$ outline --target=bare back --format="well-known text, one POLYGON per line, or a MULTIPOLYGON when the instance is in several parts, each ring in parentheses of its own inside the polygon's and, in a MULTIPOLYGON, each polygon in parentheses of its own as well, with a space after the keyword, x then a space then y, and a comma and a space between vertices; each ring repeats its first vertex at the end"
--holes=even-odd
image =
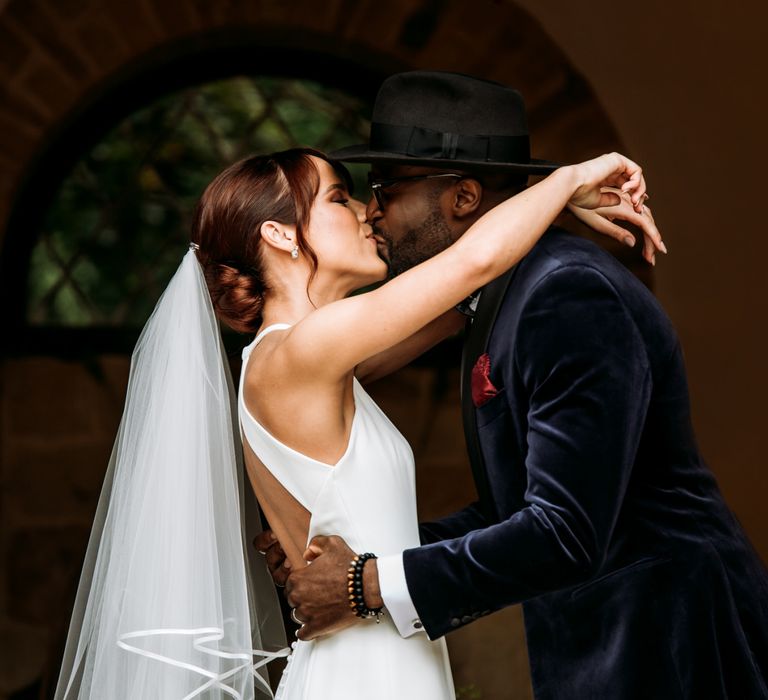
POLYGON ((331 386, 324 377, 324 384, 291 381, 290 370, 280 358, 281 345, 291 328, 286 324, 275 324, 264 329, 244 351, 240 388, 241 424, 251 423, 251 440, 245 428, 244 456, 250 482, 265 515, 294 568, 305 566, 302 554, 308 541, 311 514, 306 504, 297 499, 253 451, 252 443, 270 441, 324 469, 331 469, 339 463, 349 449, 355 417, 354 379, 352 372, 343 382, 331 386))

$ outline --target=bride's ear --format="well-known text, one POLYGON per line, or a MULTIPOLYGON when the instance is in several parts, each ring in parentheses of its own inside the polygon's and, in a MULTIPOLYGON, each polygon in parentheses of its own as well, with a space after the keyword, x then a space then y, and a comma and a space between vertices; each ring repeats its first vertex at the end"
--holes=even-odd
POLYGON ((273 248, 281 251, 290 253, 296 244, 296 231, 294 226, 287 225, 274 221, 267 221, 261 224, 260 233, 261 237, 264 243, 273 248))

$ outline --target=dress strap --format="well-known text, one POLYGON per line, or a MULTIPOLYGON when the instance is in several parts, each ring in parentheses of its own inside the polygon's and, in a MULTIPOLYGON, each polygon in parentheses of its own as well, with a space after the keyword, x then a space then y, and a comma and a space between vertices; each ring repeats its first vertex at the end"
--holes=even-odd
POLYGON ((245 360, 260 341, 269 333, 276 330, 284 330, 290 328, 292 324, 280 323, 276 323, 268 326, 259 332, 251 343, 244 347, 242 353, 242 359, 245 360))

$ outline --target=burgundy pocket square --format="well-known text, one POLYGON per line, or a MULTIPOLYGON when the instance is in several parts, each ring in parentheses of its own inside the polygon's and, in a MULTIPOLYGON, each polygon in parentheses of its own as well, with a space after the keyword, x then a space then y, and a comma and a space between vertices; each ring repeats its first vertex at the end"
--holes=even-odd
POLYGON ((477 409, 499 393, 499 390, 494 386, 489 377, 490 371, 490 359, 489 354, 485 353, 478 358, 472 369, 471 379, 472 401, 477 409))

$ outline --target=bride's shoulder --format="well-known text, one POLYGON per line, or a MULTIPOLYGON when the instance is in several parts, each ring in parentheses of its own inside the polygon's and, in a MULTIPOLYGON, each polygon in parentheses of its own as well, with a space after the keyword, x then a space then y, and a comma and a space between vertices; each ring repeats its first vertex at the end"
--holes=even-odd
POLYGON ((311 334, 305 326, 305 321, 313 312, 303 319, 287 328, 275 329, 264 336, 252 350, 245 368, 244 383, 246 391, 257 387, 274 389, 280 387, 286 389, 297 384, 304 384, 317 373, 312 367, 313 361, 311 334))

